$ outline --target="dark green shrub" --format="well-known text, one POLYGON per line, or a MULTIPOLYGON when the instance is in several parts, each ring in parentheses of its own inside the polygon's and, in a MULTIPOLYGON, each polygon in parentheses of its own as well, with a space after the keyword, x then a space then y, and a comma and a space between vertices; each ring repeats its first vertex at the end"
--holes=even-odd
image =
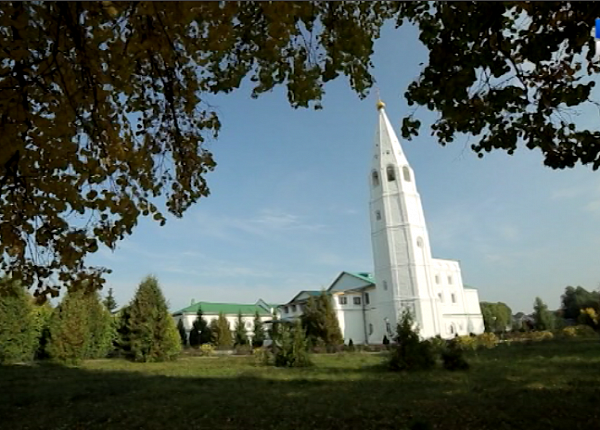
POLYGON ((397 326, 397 332, 395 340, 396 344, 392 346, 389 361, 389 368, 396 371, 425 370, 435 367, 435 358, 432 346, 428 341, 422 341, 419 339, 418 330, 413 327, 413 320, 409 311, 404 311, 397 326))
POLYGON ((274 354, 274 364, 278 367, 307 367, 312 365, 308 351, 308 345, 305 332, 299 320, 293 327, 285 326, 281 327, 280 338, 273 348, 274 354))
POLYGON ((0 363, 26 362, 32 360, 37 349, 42 327, 38 323, 36 307, 33 303, 32 298, 20 282, 6 278, 0 281, 0 363))
POLYGON ((456 341, 457 340, 452 340, 449 344, 447 348, 441 355, 443 363, 443 367, 448 370, 453 371, 469 370, 469 364, 465 359, 463 350, 460 346, 456 341))
POLYGON ((384 336, 382 342, 383 345, 387 346, 391 343, 390 342, 387 336, 385 334, 384 336))
POLYGON ((352 339, 350 339, 348 345, 348 350, 349 352, 353 352, 355 351, 355 347, 352 339))
POLYGON ((241 311, 238 311, 238 313, 234 329, 234 346, 240 346, 248 344, 248 338, 247 333, 243 319, 241 311))
POLYGON ((254 325, 253 323, 254 328, 252 340, 252 346, 256 348, 264 346, 263 345, 266 337, 264 325, 258 311, 256 311, 254 319, 254 325))
POLYGON ((183 319, 184 318, 180 318, 177 324, 177 328, 181 341, 182 347, 186 347, 188 343, 188 339, 187 332, 184 326, 183 319))
POLYGON ((113 317, 105 306, 101 301, 99 294, 96 292, 84 292, 83 300, 87 311, 88 320, 87 324, 89 340, 85 358, 95 359, 96 358, 104 358, 113 350, 113 343, 116 337, 116 328, 113 317))

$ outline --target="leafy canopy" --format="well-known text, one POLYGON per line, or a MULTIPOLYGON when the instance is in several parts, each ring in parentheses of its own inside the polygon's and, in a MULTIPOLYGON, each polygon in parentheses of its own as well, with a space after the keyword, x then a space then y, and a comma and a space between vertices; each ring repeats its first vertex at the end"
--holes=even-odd
MULTIPOLYGON (((112 248, 133 230, 143 215, 165 224, 165 210, 177 217, 210 192, 205 177, 217 164, 203 143, 217 137, 221 124, 209 96, 238 90, 243 80, 251 81, 253 98, 284 84, 291 106, 320 108, 326 82, 345 74, 353 90, 364 98, 374 81, 370 73, 373 44, 386 20, 417 25, 421 41, 430 52, 429 61, 404 94, 410 104, 424 106, 440 115, 431 130, 443 146, 463 133, 476 139, 472 149, 480 154, 499 148, 512 154, 519 144, 542 152, 546 164, 554 168, 571 167, 579 163, 600 167, 600 131, 579 128, 567 110, 592 104, 592 90, 600 65, 592 62, 593 48, 591 26, 600 13, 600 3, 596 2, 88 2, 4 2, 0 11, 0 44, 5 59, 0 66, 0 122, 0 236, 1 270, 35 287, 37 295, 58 295, 57 286, 87 279, 100 288, 106 269, 85 266, 85 256, 104 246, 112 248)), ((403 136, 416 135, 421 124, 411 116, 403 120, 403 136)))
POLYGON ((210 193, 204 175, 215 167, 215 161, 203 142, 217 137, 221 125, 214 106, 209 104, 210 95, 235 91, 246 77, 253 83, 253 98, 279 85, 287 86, 289 103, 295 107, 319 106, 324 83, 341 74, 349 75, 351 87, 363 97, 373 80, 368 72, 373 41, 378 35, 386 6, 377 4, 285 2, 4 2, 0 11, 0 46, 5 57, 0 67, 0 114, 2 129, 0 136, 0 249, 3 256, 1 268, 31 286, 36 279, 36 293, 58 295, 57 285, 49 282, 53 274, 64 284, 86 278, 102 285, 104 269, 84 266, 84 257, 103 245, 112 248, 135 228, 141 216, 149 216, 164 225, 166 217, 155 204, 160 197, 171 214, 179 217, 193 204, 210 193))

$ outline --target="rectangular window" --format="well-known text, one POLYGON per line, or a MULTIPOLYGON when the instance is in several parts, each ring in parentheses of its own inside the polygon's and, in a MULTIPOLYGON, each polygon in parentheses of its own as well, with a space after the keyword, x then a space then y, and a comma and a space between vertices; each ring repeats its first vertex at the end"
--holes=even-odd
POLYGON ((339 300, 339 304, 342 305, 346 305, 347 303, 347 297, 343 296, 340 296, 338 300, 339 300))
POLYGON ((451 296, 452 303, 456 303, 456 297, 454 293, 452 293, 451 296))
POLYGON ((435 275, 435 283, 438 284, 440 283, 440 279, 439 275, 435 275))
POLYGON ((289 313, 289 309, 286 305, 286 307, 284 307, 284 313, 287 313, 285 314, 289 313))
POLYGON ((360 305, 361 303, 361 298, 359 297, 354 297, 353 300, 354 305, 360 305))
POLYGON ((292 305, 291 309, 293 311, 291 312, 296 312, 297 309, 296 305, 292 305))
POLYGON ((443 297, 442 293, 438 293, 439 300, 443 303, 443 297))
POLYGON ((448 276, 448 284, 451 285, 452 285, 452 276, 448 276))
POLYGON ((365 304, 368 305, 370 304, 370 300, 369 293, 365 293, 365 304))

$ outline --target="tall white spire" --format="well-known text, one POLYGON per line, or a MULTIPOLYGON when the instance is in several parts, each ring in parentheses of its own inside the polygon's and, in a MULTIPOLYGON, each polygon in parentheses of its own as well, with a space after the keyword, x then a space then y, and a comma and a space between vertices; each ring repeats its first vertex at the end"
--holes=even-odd
POLYGON ((377 106, 379 116, 375 139, 369 180, 371 193, 370 203, 372 240, 378 305, 383 322, 375 323, 385 328, 384 334, 390 335, 389 330, 393 330, 403 309, 410 309, 420 326, 423 335, 428 337, 439 333, 439 314, 433 292, 430 267, 432 258, 424 215, 413 172, 385 111, 385 104, 379 99, 377 106))

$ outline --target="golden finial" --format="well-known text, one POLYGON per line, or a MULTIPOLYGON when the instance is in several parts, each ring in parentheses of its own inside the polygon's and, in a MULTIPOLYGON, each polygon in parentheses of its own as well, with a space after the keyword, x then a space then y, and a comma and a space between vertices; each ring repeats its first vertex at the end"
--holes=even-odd
POLYGON ((377 97, 378 100, 376 104, 377 109, 379 110, 385 107, 385 103, 381 100, 380 96, 380 92, 378 87, 376 87, 377 97))

